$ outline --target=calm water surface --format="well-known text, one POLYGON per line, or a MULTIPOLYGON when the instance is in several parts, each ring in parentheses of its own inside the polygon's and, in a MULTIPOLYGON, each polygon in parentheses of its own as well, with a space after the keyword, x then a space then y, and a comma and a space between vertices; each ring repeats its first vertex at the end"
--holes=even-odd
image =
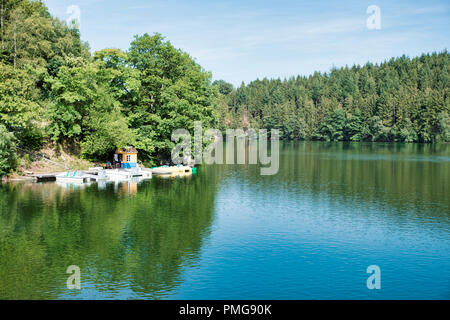
POLYGON ((355 299, 450 299, 450 150, 448 145, 418 145, 303 142, 281 144, 280 171, 276 176, 260 176, 258 166, 234 165, 201 166, 196 177, 167 180, 156 178, 140 183, 92 184, 83 188, 56 184, 9 183, 0 187, 0 299, 355 299), (78 265, 81 269, 82 290, 68 290, 66 286, 68 265, 78 265), (381 290, 368 290, 366 268, 374 264, 381 267, 381 290))

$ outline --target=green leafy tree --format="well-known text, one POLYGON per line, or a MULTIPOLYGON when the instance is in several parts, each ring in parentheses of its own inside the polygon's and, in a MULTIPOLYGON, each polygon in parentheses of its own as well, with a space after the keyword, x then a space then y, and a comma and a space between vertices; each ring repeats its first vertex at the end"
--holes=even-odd
POLYGON ((449 115, 447 111, 442 111, 438 116, 439 122, 438 124, 439 134, 437 138, 438 141, 446 142, 450 142, 450 119, 449 115))
POLYGON ((345 110, 341 108, 338 108, 328 113, 322 125, 319 129, 318 136, 317 136, 320 140, 331 141, 343 141, 345 137, 344 133, 346 118, 345 110))
POLYGON ((8 174, 13 170, 14 170, 17 164, 16 151, 16 146, 15 139, 14 135, 7 130, 5 126, 0 124, 0 176, 8 174))
POLYGON ((98 71, 95 65, 91 65, 80 59, 75 59, 71 61, 71 65, 61 67, 56 78, 48 78, 46 81, 51 85, 51 97, 53 102, 48 111, 48 116, 50 123, 47 129, 51 137, 54 142, 60 142, 64 139, 76 140, 82 138, 82 133, 83 122, 88 115, 89 111, 99 102, 99 90, 96 77, 98 71))
POLYGON ((223 95, 227 95, 233 92, 233 85, 223 80, 215 80, 212 85, 218 87, 218 89, 219 93, 223 95))
POLYGON ((418 136, 412 124, 411 120, 407 118, 401 128, 399 134, 399 141, 404 142, 417 142, 418 140, 418 136))
POLYGON ((363 134, 364 130, 363 125, 363 120, 361 111, 357 108, 354 113, 355 114, 350 114, 347 119, 345 126, 345 136, 346 140, 355 141, 361 141, 363 138, 363 134))
POLYGON ((39 147, 42 137, 41 130, 42 124, 39 120, 43 111, 39 100, 40 96, 39 91, 36 87, 35 71, 30 68, 26 70, 14 70, 13 66, 7 65, 0 62, 0 124, 3 124, 10 131, 14 133, 21 143, 29 147, 35 148, 39 147))
POLYGON ((109 82, 104 80, 112 79, 110 74, 103 72, 100 66, 101 62, 91 63, 78 59, 72 61, 72 66, 62 66, 56 78, 47 79, 51 86, 51 93, 54 103, 49 109, 48 115, 49 119, 48 131, 54 142, 70 141, 81 144, 82 154, 88 159, 103 159, 116 148, 135 143, 135 134, 128 126, 128 120, 122 112, 120 103, 115 98, 114 90, 109 86, 109 82))
POLYGON ((141 85, 138 90, 137 98, 128 108, 128 116, 130 124, 137 134, 136 146, 144 157, 153 162, 159 157, 168 159, 172 148, 174 144, 171 140, 171 135, 174 130, 181 128, 193 131, 194 121, 202 121, 203 127, 207 127, 215 123, 213 104, 216 90, 211 85, 211 74, 205 71, 186 53, 175 48, 159 34, 152 35, 145 34, 141 36, 136 36, 128 53, 128 64, 139 72, 139 81, 141 85))

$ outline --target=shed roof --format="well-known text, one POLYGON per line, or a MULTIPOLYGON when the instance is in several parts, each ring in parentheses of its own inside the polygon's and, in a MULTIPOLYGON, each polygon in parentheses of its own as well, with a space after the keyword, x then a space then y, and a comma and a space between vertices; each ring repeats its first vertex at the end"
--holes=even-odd
POLYGON ((128 146, 124 148, 118 148, 116 151, 116 153, 138 153, 138 152, 135 148, 131 146, 128 146))

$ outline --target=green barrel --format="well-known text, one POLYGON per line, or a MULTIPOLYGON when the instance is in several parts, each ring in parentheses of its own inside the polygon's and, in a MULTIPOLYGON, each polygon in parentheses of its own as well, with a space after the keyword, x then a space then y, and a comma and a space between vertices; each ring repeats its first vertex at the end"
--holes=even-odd
POLYGON ((195 168, 192 168, 192 174, 197 174, 197 168, 193 167, 195 168))

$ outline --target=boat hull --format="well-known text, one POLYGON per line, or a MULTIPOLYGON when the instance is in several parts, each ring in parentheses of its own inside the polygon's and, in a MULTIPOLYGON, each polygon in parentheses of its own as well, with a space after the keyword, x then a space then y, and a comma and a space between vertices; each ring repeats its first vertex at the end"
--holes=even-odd
POLYGON ((83 183, 88 181, 88 178, 84 177, 65 177, 57 176, 56 179, 56 181, 67 182, 79 183, 83 183))

